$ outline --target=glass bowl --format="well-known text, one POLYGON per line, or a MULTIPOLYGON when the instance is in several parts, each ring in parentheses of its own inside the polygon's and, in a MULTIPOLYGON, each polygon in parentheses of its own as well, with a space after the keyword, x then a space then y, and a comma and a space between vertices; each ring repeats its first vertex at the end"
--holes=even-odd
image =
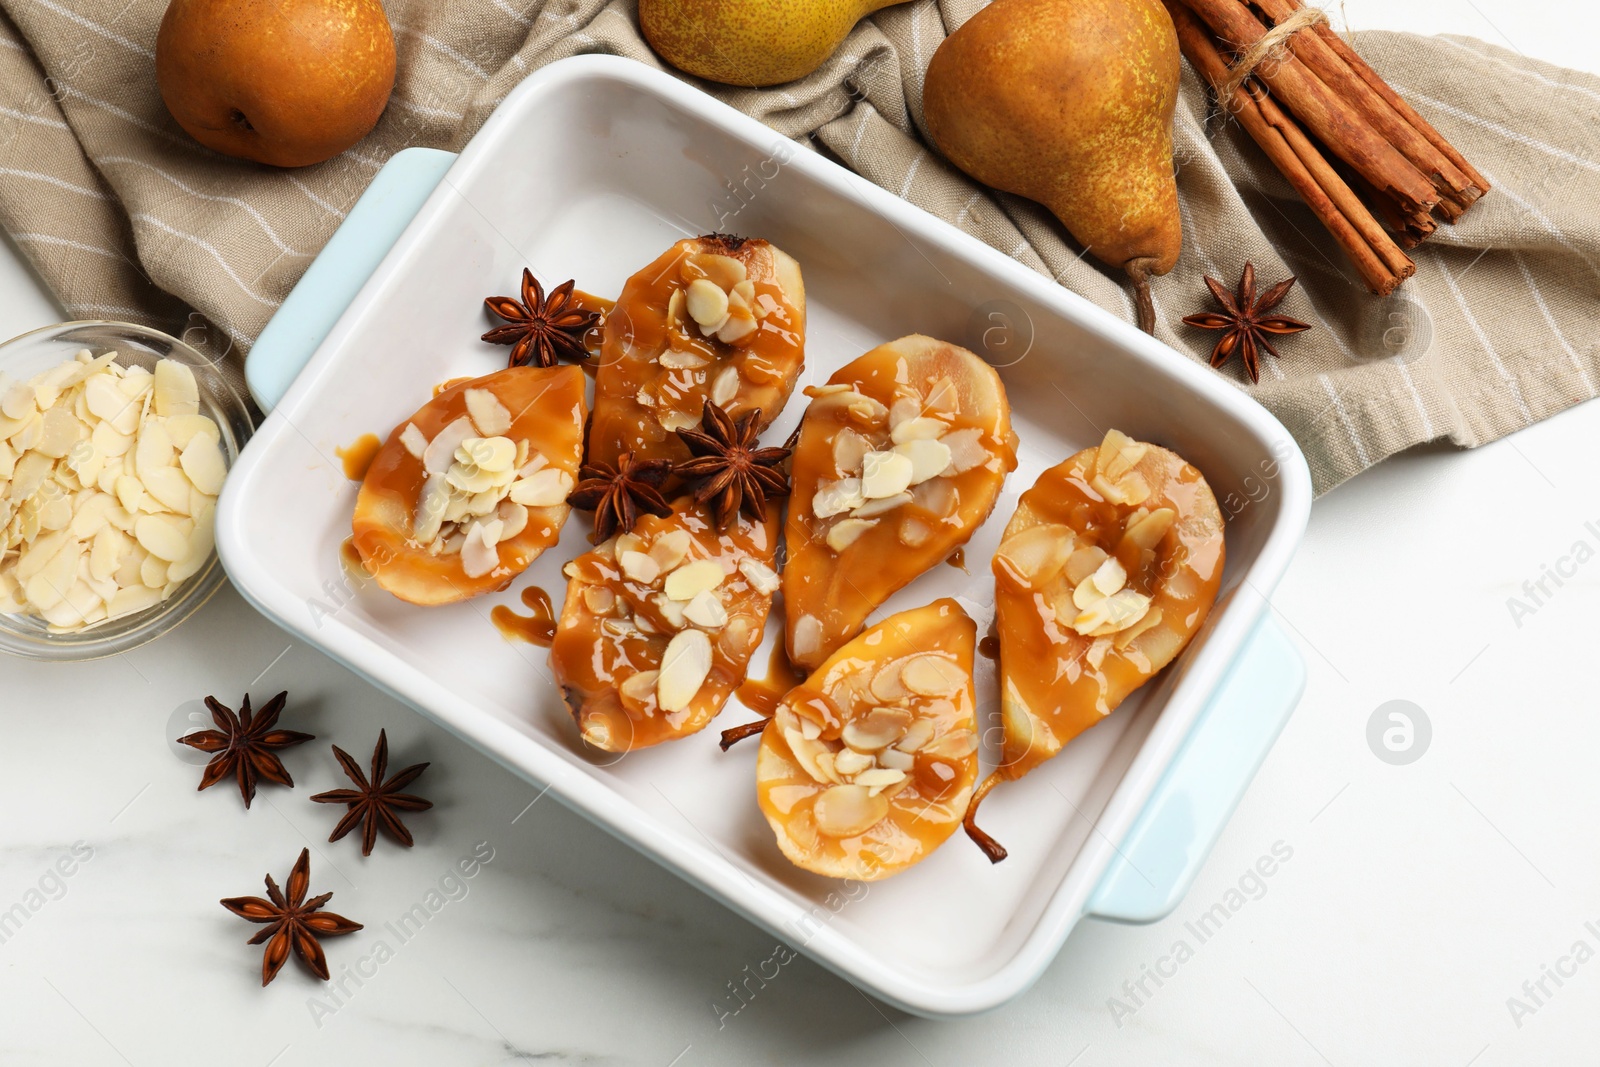
MULTIPOLYGON (((227 466, 231 469, 254 428, 247 404, 213 364, 185 342, 156 330, 133 324, 110 321, 73 321, 38 329, 0 344, 0 370, 16 381, 27 380, 87 349, 97 356, 114 349, 119 364, 152 370, 161 358, 171 358, 191 367, 198 385, 200 412, 217 423, 227 466)), ((41 660, 72 661, 93 659, 126 652, 170 631, 198 610, 220 587, 226 576, 214 550, 208 562, 160 604, 77 633, 52 633, 41 618, 0 614, 0 652, 41 660)))

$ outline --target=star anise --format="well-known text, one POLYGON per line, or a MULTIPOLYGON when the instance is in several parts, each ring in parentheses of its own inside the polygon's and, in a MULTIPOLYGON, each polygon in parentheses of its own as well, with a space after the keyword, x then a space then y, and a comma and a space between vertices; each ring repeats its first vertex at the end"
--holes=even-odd
POLYGON ((273 750, 303 743, 315 739, 313 734, 273 729, 286 703, 287 693, 283 692, 275 697, 253 717, 248 693, 244 697, 238 715, 210 696, 204 699, 218 729, 193 732, 175 740, 214 756, 205 767, 199 790, 204 790, 233 774, 247 809, 255 796, 258 778, 285 786, 293 786, 293 779, 273 750))
POLYGON ((338 841, 360 823, 363 829, 362 850, 364 856, 370 856, 376 841, 379 826, 404 847, 412 847, 414 842, 411 834, 400 820, 398 813, 427 810, 433 806, 431 801, 400 791, 422 774, 430 764, 424 763, 408 767, 385 781, 388 756, 386 731, 380 729, 380 737, 372 758, 370 779, 363 775, 355 760, 337 746, 333 746, 333 751, 341 766, 358 788, 327 791, 310 797, 313 802, 348 805, 349 809, 330 834, 329 842, 338 841))
POLYGON ((750 411, 736 421, 722 408, 706 399, 700 428, 675 431, 694 457, 676 467, 674 472, 696 483, 693 498, 698 505, 712 501, 718 527, 724 529, 739 510, 758 522, 765 519, 766 498, 788 495, 789 481, 779 466, 793 451, 787 447, 754 448, 758 434, 760 409, 750 411))
POLYGON ((509 362, 511 366, 553 367, 562 359, 580 362, 588 358, 583 336, 601 319, 599 312, 583 310, 572 299, 575 281, 569 280, 557 286, 548 296, 530 270, 524 268, 520 302, 510 297, 491 297, 484 300, 489 311, 508 322, 483 334, 482 341, 513 345, 509 362))
POLYGON ((1310 329, 1310 325, 1284 316, 1270 316, 1265 314, 1281 302, 1297 281, 1292 276, 1270 288, 1257 299, 1255 291, 1255 272, 1252 263, 1246 262, 1236 296, 1227 292, 1221 283, 1208 276, 1203 279, 1224 313, 1207 312, 1183 317, 1182 322, 1199 328, 1226 331, 1215 345, 1210 362, 1211 367, 1220 368, 1237 350, 1253 383, 1259 383, 1259 355, 1262 348, 1277 358, 1279 354, 1268 338, 1269 334, 1291 334, 1310 329))
POLYGON ((221 905, 234 914, 251 922, 270 925, 249 939, 250 946, 268 941, 262 964, 262 986, 270 983, 288 959, 291 949, 314 974, 324 981, 329 981, 330 974, 325 955, 317 938, 348 934, 361 930, 363 926, 337 914, 319 911, 333 894, 327 893, 305 901, 309 883, 309 849, 303 849, 288 878, 286 897, 269 873, 264 880, 270 900, 257 897, 237 897, 220 900, 221 905))
POLYGON ((665 518, 671 514, 671 508, 658 489, 672 471, 672 462, 662 459, 645 460, 636 458, 633 453, 624 452, 615 466, 598 460, 584 464, 580 470, 580 480, 566 501, 571 507, 595 511, 595 529, 591 540, 597 544, 607 540, 616 533, 632 531, 642 512, 665 518))

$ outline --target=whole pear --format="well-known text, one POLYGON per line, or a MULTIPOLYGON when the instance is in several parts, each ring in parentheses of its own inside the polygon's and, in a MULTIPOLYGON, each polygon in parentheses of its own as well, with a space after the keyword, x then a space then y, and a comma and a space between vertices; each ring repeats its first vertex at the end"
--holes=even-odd
POLYGON ((639 16, 643 35, 666 62, 687 73, 720 83, 749 87, 775 85, 808 75, 830 56, 863 17, 904 0, 639 0, 639 16))
POLYGON ((356 143, 375 126, 387 103, 396 77, 396 53, 391 29, 380 0, 171 0, 161 23, 156 46, 156 79, 167 109, 192 137, 217 152, 283 167, 299 167, 324 161, 356 143))
POLYGON ((926 126, 936 146, 955 165, 984 184, 1041 202, 1098 260, 1128 273, 1135 285, 1141 328, 1153 333, 1154 313, 1146 279, 1172 270, 1182 243, 1172 152, 1172 122, 1179 82, 1179 48, 1171 18, 1159 0, 996 0, 947 38, 933 57, 926 75, 923 100, 926 126))

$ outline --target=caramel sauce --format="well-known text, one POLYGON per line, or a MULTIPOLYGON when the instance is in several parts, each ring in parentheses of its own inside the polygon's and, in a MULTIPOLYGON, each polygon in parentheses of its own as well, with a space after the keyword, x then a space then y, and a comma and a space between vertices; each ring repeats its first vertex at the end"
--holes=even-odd
POLYGON ((1005 753, 998 775, 1016 779, 1053 755, 1070 740, 1111 713, 1130 694, 1178 655, 1205 619, 1219 590, 1225 556, 1222 519, 1215 498, 1198 470, 1170 452, 1153 446, 1135 468, 1152 490, 1138 508, 1172 508, 1178 517, 1153 550, 1128 544, 1122 536, 1133 505, 1108 503, 1091 485, 1098 449, 1091 448, 1044 472, 1034 486, 1022 494, 994 562, 1005 753), (1003 555, 1005 542, 1020 531, 1040 523, 1060 523, 1073 529, 1080 545, 1099 547, 1118 560, 1127 571, 1127 586, 1152 598, 1151 612, 1160 610, 1160 621, 1119 648, 1115 635, 1095 638, 1082 635, 1060 620, 1051 604, 1072 594, 1067 576, 1058 573, 1040 587, 1012 570, 1003 555))
POLYGON ((800 867, 823 875, 868 881, 887 877, 925 858, 956 831, 966 810, 978 772, 976 707, 972 676, 976 626, 953 600, 947 599, 891 617, 847 643, 781 701, 774 722, 763 732, 758 760, 758 801, 785 855, 800 867), (884 789, 884 815, 865 829, 843 836, 831 836, 815 816, 818 800, 832 789, 807 770, 790 745, 798 740, 785 731, 808 719, 819 728, 821 747, 838 755, 845 751, 845 728, 889 707, 908 714, 908 725, 896 738, 913 728, 928 729, 928 739, 911 753, 912 765, 902 783, 884 789), (890 680, 910 661, 932 655, 949 662, 960 682, 943 696, 919 695, 890 680))
POLYGON ((335 455, 341 460, 345 477, 351 481, 360 482, 364 480, 373 461, 382 446, 382 441, 374 434, 368 433, 362 435, 349 445, 335 448, 335 455))
POLYGON ((783 575, 790 658, 811 669, 858 632, 869 615, 894 593, 961 547, 992 512, 1006 475, 1015 468, 1015 441, 1003 388, 995 371, 966 349, 914 335, 876 348, 834 373, 828 385, 848 385, 883 408, 867 419, 850 393, 821 394, 807 408, 795 450, 786 535, 790 556, 783 575), (912 499, 883 515, 841 553, 830 548, 825 537, 835 519, 817 519, 812 504, 819 486, 856 472, 842 470, 835 454, 835 440, 847 429, 866 438, 874 450, 892 448, 887 410, 900 398, 916 395, 924 413, 937 412, 952 434, 970 430, 987 458, 954 476, 937 476, 912 488, 912 499), (946 408, 935 409, 928 397, 945 397, 946 408), (945 381, 952 385, 957 403, 950 408, 945 381))
POLYGON ((745 677, 750 657, 760 642, 774 594, 760 592, 739 567, 748 558, 773 568, 779 529, 776 507, 762 523, 738 514, 727 531, 718 531, 707 512, 684 497, 667 518, 643 515, 633 531, 602 543, 566 565, 567 593, 550 653, 551 669, 567 698, 585 743, 613 753, 650 746, 693 733, 708 725, 745 677), (663 591, 668 569, 647 583, 627 577, 618 559, 626 551, 650 552, 665 535, 685 530, 691 538, 685 562, 712 560, 721 565, 725 579, 712 591, 727 618, 724 625, 709 631, 712 665, 687 706, 669 713, 661 708, 654 680, 633 681, 641 674, 662 670, 665 651, 674 634, 688 626, 680 615, 684 604, 667 600, 663 591))
POLYGON ((748 679, 737 689, 735 696, 750 710, 764 717, 770 718, 785 695, 805 680, 806 675, 790 662, 784 640, 776 640, 770 653, 766 675, 760 679, 748 679))
POLYGON ((959 547, 944 561, 948 566, 965 571, 967 570, 965 560, 964 547, 959 547))
POLYGON ((520 641, 548 649, 553 640, 556 629, 556 623, 552 601, 548 593, 540 587, 530 585, 521 592, 521 602, 532 613, 527 616, 521 615, 505 605, 497 605, 490 611, 491 620, 503 637, 509 641, 520 641))
POLYGON ((353 580, 359 583, 364 583, 374 576, 369 572, 356 547, 353 536, 341 542, 339 551, 341 565, 348 576, 353 580))
POLYGON ((992 634, 984 637, 978 643, 977 650, 979 655, 991 660, 998 660, 1000 652, 1000 645, 998 636, 992 634))
POLYGON ((600 364, 599 359, 604 341, 605 321, 616 306, 616 301, 575 289, 571 295, 572 306, 576 310, 597 313, 600 317, 596 324, 585 332, 582 342, 589 357, 581 365, 585 373, 591 378, 596 378, 600 364))
POLYGON ((437 384, 433 387, 433 396, 436 398, 450 390, 474 380, 470 377, 456 377, 437 384))
POLYGON ((720 374, 729 366, 738 369, 738 388, 725 407, 733 415, 759 408, 761 428, 768 426, 784 408, 803 363, 805 311, 789 294, 801 290, 797 265, 765 241, 749 240, 736 245, 713 238, 698 238, 679 242, 627 282, 615 306, 606 313, 587 459, 614 464, 621 453, 628 450, 643 458, 688 459, 688 451, 672 430, 700 424, 703 402, 720 374), (674 296, 705 272, 695 266, 695 257, 704 252, 740 260, 755 288, 755 303, 764 311, 753 334, 732 344, 706 337, 682 311, 674 323, 667 320, 674 296), (668 368, 657 360, 668 351, 697 366, 668 368))
POLYGON ((552 368, 511 368, 451 386, 397 426, 372 461, 358 497, 352 524, 355 549, 382 587, 402 599, 424 606, 451 603, 504 588, 546 549, 555 544, 570 509, 563 505, 527 509, 527 523, 518 534, 498 544, 500 565, 486 576, 468 578, 459 553, 432 554, 412 537, 418 503, 427 475, 421 460, 410 453, 400 439, 405 426, 412 423, 430 441, 447 425, 468 415, 466 396, 468 389, 483 389, 493 394, 514 417, 506 436, 515 441, 528 441, 530 456, 539 455, 576 478, 581 458, 585 384, 580 370, 568 366, 552 368))

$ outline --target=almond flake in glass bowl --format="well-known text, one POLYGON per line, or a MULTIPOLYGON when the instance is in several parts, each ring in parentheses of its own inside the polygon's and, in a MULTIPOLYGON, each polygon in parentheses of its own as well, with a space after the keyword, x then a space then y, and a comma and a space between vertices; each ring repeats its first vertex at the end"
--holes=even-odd
POLYGON ((218 424, 200 410, 198 385, 191 369, 175 359, 160 359, 151 370, 120 364, 115 350, 96 355, 87 349, 23 382, 0 372, 0 613, 38 617, 53 634, 79 633, 163 603, 210 561, 213 550, 215 502, 228 469, 218 424))

